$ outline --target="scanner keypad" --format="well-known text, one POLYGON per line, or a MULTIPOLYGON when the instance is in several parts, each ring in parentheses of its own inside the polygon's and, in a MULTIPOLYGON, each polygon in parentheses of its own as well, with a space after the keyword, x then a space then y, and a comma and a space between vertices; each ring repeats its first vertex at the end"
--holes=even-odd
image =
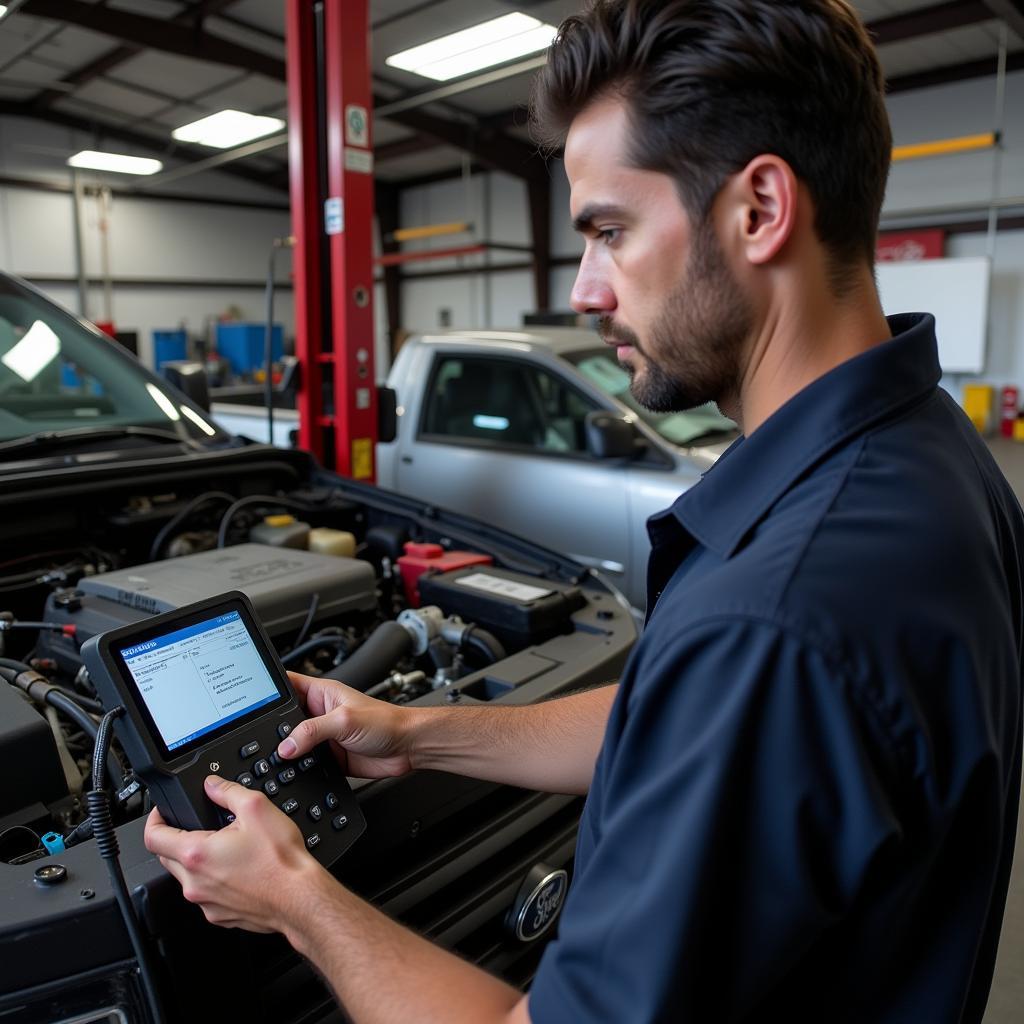
MULTIPOLYGON (((267 736, 246 738, 236 748, 240 759, 236 765, 221 765, 220 773, 223 777, 232 778, 248 788, 261 789, 272 802, 299 825, 308 849, 313 851, 322 844, 329 846, 342 840, 330 838, 346 829, 351 811, 345 814, 339 792, 330 782, 318 752, 311 752, 296 760, 281 758, 276 751, 276 744, 292 731, 292 723, 279 723, 267 736)), ((235 817, 222 810, 221 819, 227 825, 235 817)))

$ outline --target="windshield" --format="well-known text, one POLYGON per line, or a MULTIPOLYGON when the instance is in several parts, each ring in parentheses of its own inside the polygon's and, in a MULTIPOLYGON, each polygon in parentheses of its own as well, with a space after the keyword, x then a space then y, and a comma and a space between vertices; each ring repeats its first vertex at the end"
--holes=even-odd
POLYGON ((0 274, 0 440, 9 440, 45 431, 132 427, 152 428, 194 440, 224 439, 223 432, 210 423, 204 414, 158 378, 148 372, 113 340, 87 327, 40 294, 0 274))
POLYGON ((712 403, 682 412, 662 413, 651 412, 638 403, 629 390, 630 375, 608 350, 595 350, 569 354, 565 357, 575 364, 583 376, 605 393, 625 405, 669 442, 681 446, 687 446, 699 441, 717 441, 736 432, 738 428, 734 422, 720 413, 712 403))

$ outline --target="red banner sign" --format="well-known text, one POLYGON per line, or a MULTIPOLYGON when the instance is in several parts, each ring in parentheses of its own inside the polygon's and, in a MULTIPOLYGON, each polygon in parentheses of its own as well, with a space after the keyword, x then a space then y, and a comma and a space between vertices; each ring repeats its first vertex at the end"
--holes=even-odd
POLYGON ((941 230, 924 230, 901 232, 884 232, 879 235, 876 247, 876 260, 880 262, 936 259, 944 257, 945 232, 941 230))

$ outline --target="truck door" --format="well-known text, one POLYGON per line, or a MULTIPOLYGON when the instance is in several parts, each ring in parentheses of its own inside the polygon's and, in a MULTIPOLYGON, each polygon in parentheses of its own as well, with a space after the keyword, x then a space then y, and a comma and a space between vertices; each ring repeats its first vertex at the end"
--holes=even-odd
POLYGON ((397 488, 400 492, 487 521, 601 570, 615 586, 623 586, 629 547, 627 466, 594 459, 586 452, 584 417, 599 406, 560 375, 532 360, 513 356, 479 356, 459 352, 436 354, 413 445, 405 449, 398 465, 397 488))

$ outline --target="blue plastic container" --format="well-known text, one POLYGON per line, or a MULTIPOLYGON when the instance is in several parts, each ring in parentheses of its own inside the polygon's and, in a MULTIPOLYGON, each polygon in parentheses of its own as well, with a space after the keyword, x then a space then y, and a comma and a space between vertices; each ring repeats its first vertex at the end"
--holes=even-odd
POLYGON ((81 386, 81 381, 74 366, 70 362, 62 361, 60 368, 60 387, 71 390, 78 390, 81 386))
MULTIPOLYGON (((228 323, 217 325, 216 340, 216 348, 219 355, 228 361, 234 374, 241 375, 250 375, 256 370, 264 367, 265 324, 228 323)), ((275 323, 272 334, 272 353, 273 361, 280 361, 283 356, 283 326, 275 323)))
POLYGON ((153 333, 155 366, 158 371, 165 363, 187 359, 187 334, 184 329, 176 330, 154 330, 153 333))

